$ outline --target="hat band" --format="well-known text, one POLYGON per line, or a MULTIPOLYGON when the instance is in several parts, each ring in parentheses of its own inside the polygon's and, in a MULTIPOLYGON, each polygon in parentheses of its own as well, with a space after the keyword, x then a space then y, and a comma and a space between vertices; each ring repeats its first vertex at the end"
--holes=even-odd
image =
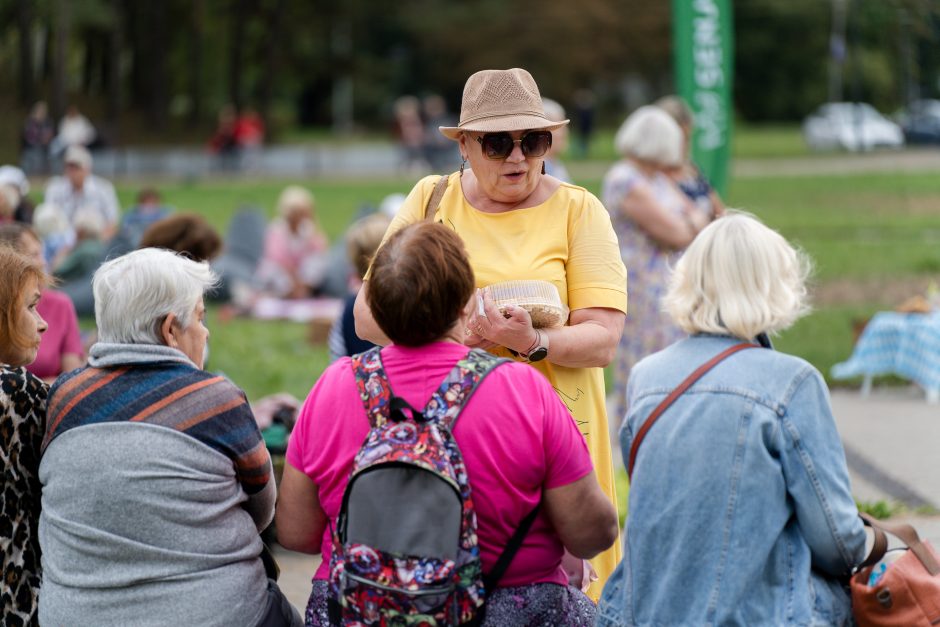
POLYGON ((469 118, 460 120, 458 127, 462 127, 467 124, 487 119, 505 118, 519 116, 532 116, 544 119, 549 123, 553 123, 545 117, 544 111, 529 110, 531 111, 516 111, 505 113, 491 113, 474 116, 469 118))

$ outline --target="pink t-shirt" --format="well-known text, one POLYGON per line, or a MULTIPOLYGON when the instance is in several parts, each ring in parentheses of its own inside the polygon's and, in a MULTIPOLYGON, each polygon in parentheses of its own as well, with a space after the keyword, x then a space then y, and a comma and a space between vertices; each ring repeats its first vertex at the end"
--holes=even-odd
MULTIPOLYGON (((453 430, 467 467, 478 521, 478 535, 484 572, 489 571, 520 522, 540 500, 542 490, 567 485, 588 475, 593 469, 584 439, 572 418, 544 376, 527 365, 515 362, 498 366, 483 381, 466 405, 453 430)), ((335 526, 352 463, 370 428, 357 389, 350 358, 341 358, 324 372, 305 402, 291 436, 286 461, 311 478, 318 487, 319 502, 335 526)), ((391 346, 381 349, 382 360, 393 392, 417 408, 423 408, 433 392, 468 349, 460 344, 441 342, 418 348, 391 346)), ((539 582, 568 583, 560 564, 564 547, 548 520, 543 507, 499 585, 504 588, 539 582)), ((314 579, 327 579, 332 545, 328 526, 322 541, 323 561, 314 579)))
POLYGON ((84 353, 75 308, 69 297, 61 292, 47 289, 42 292, 37 307, 38 313, 48 323, 48 328, 42 336, 36 359, 25 368, 39 378, 57 377, 61 372, 61 359, 64 354, 72 354, 82 357, 84 353))

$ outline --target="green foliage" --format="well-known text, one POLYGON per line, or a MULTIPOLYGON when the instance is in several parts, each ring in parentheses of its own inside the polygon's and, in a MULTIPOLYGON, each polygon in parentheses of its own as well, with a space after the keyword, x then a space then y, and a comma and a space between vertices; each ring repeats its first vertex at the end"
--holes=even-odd
POLYGON ((799 157, 809 155, 809 150, 802 136, 799 125, 769 124, 756 125, 739 122, 734 125, 732 133, 732 153, 734 159, 754 159, 784 157, 799 157))
POLYGON ((866 513, 875 518, 880 520, 889 518, 903 511, 903 507, 895 503, 890 503, 883 500, 872 502, 868 502, 856 501, 856 505, 860 512, 866 513))
POLYGON ((846 176, 740 178, 733 182, 728 204, 756 214, 810 254, 816 265, 816 280, 821 281, 847 277, 856 278, 922 274, 931 269, 938 258, 937 245, 940 235, 936 224, 940 197, 940 180, 933 174, 892 173, 846 176))
POLYGON ((308 325, 285 321, 259 321, 246 318, 234 318, 224 322, 220 320, 218 306, 210 306, 207 317, 207 325, 210 331, 208 370, 223 373, 243 389, 251 401, 276 392, 288 392, 302 401, 329 362, 328 351, 324 345, 313 345, 308 340, 308 325))
MULTIPOLYGON (((826 375, 833 364, 848 358, 853 344, 853 320, 864 320, 877 311, 897 305, 896 297, 866 283, 877 277, 901 283, 918 277, 931 278, 940 268, 938 214, 940 210, 940 179, 930 174, 867 174, 848 176, 738 178, 733 184, 728 203, 752 212, 804 248, 816 263, 815 290, 817 296, 835 279, 849 284, 847 295, 817 303, 814 311, 774 341, 781 350, 804 357, 826 375)), ((210 319, 212 333, 210 367, 225 371, 254 398, 284 389, 299 397, 304 395, 327 362, 325 347, 308 345, 306 325, 238 319, 228 322, 219 321, 213 308, 210 319)), ((279 192, 288 181, 212 181, 164 185, 162 189, 167 202, 181 210, 198 211, 223 233, 237 206, 245 204, 257 205, 271 215, 279 192)), ((338 238, 363 205, 377 205, 389 192, 407 193, 415 180, 393 178, 361 181, 318 181, 310 185, 317 198, 317 214, 326 231, 333 239, 338 238)), ((592 168, 593 174, 580 180, 591 190, 598 193, 604 166, 592 168)), ((123 184, 118 191, 123 203, 129 205, 137 189, 123 184)))
POLYGON ((626 469, 621 466, 616 466, 615 473, 615 484, 617 496, 618 513, 620 528, 623 529, 628 510, 629 486, 629 479, 627 475, 626 469))
POLYGON ((774 121, 800 119, 826 98, 830 3, 813 0, 793 0, 786 2, 771 0, 753 0, 735 3, 735 103, 742 116, 751 121, 774 121))
MULTIPOLYGON (((196 212, 202 215, 223 234, 232 216, 240 207, 253 207, 262 209, 269 218, 275 215, 277 198, 287 184, 306 184, 296 180, 271 180, 255 181, 215 179, 206 182, 192 181, 165 185, 160 188, 166 203, 180 211, 196 212)), ((315 195, 317 216, 328 235, 334 238, 340 236, 361 210, 368 207, 376 208, 385 196, 392 193, 407 193, 414 184, 414 179, 401 179, 389 178, 369 180, 342 180, 320 181, 313 185, 307 185, 315 195)), ((132 205, 138 189, 123 183, 118 188, 119 199, 124 206, 132 205)))

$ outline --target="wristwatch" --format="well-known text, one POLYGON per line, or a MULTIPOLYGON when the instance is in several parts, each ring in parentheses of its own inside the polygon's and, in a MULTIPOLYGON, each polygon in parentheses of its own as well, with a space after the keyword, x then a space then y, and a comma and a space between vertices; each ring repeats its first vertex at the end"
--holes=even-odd
POLYGON ((540 361, 546 358, 548 354, 549 344, 547 335, 543 335, 538 329, 535 329, 537 335, 534 343, 527 351, 519 354, 523 358, 529 362, 535 362, 540 361))

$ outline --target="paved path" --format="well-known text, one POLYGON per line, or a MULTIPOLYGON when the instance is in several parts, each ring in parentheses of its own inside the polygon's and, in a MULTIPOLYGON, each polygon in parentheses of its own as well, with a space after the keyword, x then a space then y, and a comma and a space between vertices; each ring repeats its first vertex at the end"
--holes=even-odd
POLYGON ((894 519, 911 521, 922 537, 928 538, 934 546, 940 548, 940 515, 917 513, 926 509, 936 512, 940 509, 940 406, 927 404, 924 392, 916 386, 903 387, 876 387, 867 399, 855 390, 837 390, 832 393, 832 405, 838 428, 843 440, 855 497, 862 502, 884 501, 906 505, 911 511, 894 519))
POLYGON ((272 549, 281 570, 279 585, 284 593, 293 605, 303 614, 310 592, 310 583, 313 575, 319 566, 321 559, 319 555, 313 556, 289 551, 280 546, 275 544, 272 549))

